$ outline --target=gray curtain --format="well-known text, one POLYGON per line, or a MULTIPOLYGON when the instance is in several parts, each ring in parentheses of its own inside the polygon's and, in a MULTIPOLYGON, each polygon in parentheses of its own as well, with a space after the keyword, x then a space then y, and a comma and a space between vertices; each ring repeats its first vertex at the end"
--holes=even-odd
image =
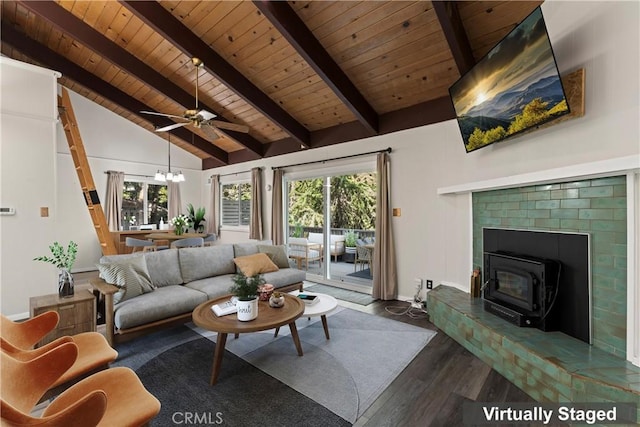
POLYGON ((251 216, 249 230, 249 238, 251 239, 262 240, 263 233, 262 202, 262 169, 258 167, 251 170, 251 186, 252 184, 251 193, 251 216))
POLYGON ((284 236, 284 223, 283 200, 283 177, 284 171, 280 169, 273 170, 272 201, 271 230, 271 238, 274 245, 281 245, 285 243, 284 236))
POLYGON ((168 189, 168 215, 170 220, 182 213, 182 205, 180 187, 180 183, 170 181, 167 183, 168 189))
POLYGON ((218 208, 220 201, 220 188, 219 175, 212 175, 211 178, 210 194, 210 198, 208 207, 209 217, 206 222, 207 222, 207 233, 214 233, 219 236, 220 235, 219 226, 219 208, 218 208))
POLYGON ((110 231, 120 231, 122 225, 121 222, 121 213, 123 197, 124 177, 124 172, 112 171, 107 171, 107 183, 105 209, 105 214, 107 219, 107 223, 110 231))
POLYGON ((377 154, 377 194, 375 227, 376 233, 373 262, 373 290, 372 294, 373 298, 385 300, 393 300, 397 298, 397 280, 396 261, 392 227, 392 210, 390 200, 390 173, 389 156, 387 152, 377 154))

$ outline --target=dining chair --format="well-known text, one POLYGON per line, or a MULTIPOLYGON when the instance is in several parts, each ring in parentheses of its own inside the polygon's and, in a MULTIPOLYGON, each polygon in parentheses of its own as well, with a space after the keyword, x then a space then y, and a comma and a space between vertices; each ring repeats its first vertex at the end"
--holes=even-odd
POLYGON ((43 395, 61 375, 74 364, 78 354, 77 344, 71 342, 66 342, 45 352, 34 359, 23 361, 18 360, 4 352, 0 352, 0 360, 2 368, 0 372, 0 414, 3 425, 40 426, 138 426, 146 424, 158 414, 161 406, 159 401, 146 389, 133 370, 123 367, 116 367, 96 373, 75 384, 63 392, 44 408, 40 416, 33 416, 32 411, 43 395))
POLYGON ((201 237, 193 237, 181 239, 174 241, 171 245, 172 248, 177 248, 200 247, 204 247, 204 239, 201 237))
POLYGON ((217 235, 214 233, 208 233, 204 238, 204 246, 212 246, 213 244, 217 239, 217 235))
POLYGON ((153 241, 147 240, 138 239, 130 237, 126 237, 125 242, 126 247, 133 248, 131 252, 136 252, 140 251, 144 252, 151 251, 157 251, 157 246, 153 241))

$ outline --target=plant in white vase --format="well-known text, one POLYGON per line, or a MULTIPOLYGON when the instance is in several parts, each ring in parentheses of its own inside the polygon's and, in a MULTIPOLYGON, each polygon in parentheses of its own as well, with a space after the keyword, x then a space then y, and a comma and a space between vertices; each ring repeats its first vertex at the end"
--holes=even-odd
POLYGON ((266 283, 264 279, 258 274, 254 276, 248 277, 241 273, 240 273, 233 276, 233 284, 230 289, 230 292, 237 297, 236 307, 237 309, 237 318, 241 321, 249 321, 255 319, 258 314, 258 290, 260 286, 266 283))

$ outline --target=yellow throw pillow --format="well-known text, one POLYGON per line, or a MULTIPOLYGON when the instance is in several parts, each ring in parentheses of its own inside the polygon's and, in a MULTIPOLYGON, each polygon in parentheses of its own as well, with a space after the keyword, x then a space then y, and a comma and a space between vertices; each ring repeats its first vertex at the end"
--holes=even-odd
POLYGON ((245 276, 250 277, 260 274, 277 271, 279 270, 278 266, 273 263, 267 254, 263 253, 259 253, 255 254, 234 258, 234 262, 236 265, 245 276))

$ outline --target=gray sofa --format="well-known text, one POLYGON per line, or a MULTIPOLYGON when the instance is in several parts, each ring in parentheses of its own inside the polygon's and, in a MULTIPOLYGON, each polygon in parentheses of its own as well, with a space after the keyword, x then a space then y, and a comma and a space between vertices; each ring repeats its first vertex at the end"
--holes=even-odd
MULTIPOLYGON (((234 258, 253 254, 270 249, 265 241, 237 244, 224 244, 198 248, 186 248, 122 255, 103 256, 100 260, 101 264, 120 264, 138 260, 131 260, 136 257, 143 257, 152 287, 151 291, 117 302, 117 295, 121 288, 108 283, 102 278, 91 280, 92 287, 103 295, 105 306, 105 318, 107 339, 112 346, 117 343, 161 327, 190 321, 192 310, 202 302, 228 294, 236 268, 234 258)), ((301 290, 306 276, 304 271, 291 268, 287 265, 276 271, 262 274, 267 283, 273 284, 276 290, 286 292, 293 290, 301 290)))

